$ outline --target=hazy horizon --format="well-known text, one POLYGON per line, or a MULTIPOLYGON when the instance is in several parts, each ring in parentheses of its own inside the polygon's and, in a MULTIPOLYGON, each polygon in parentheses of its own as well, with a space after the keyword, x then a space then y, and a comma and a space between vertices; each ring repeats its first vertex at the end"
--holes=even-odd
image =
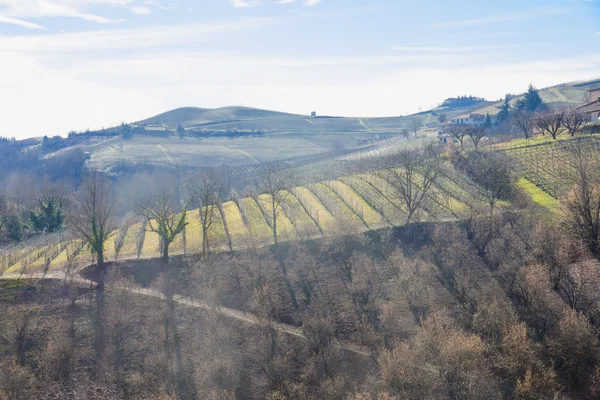
POLYGON ((597 16, 600 8, 597 2, 563 0, 519 2, 511 0, 498 5, 475 2, 409 2, 349 0, 269 1, 215 0, 199 5, 189 0, 174 3, 154 0, 0 0, 0 56, 7 61, 0 66, 3 117, 2 136, 28 137, 59 134, 141 120, 180 107, 217 108, 221 106, 243 106, 305 115, 315 110, 321 115, 376 117, 405 115, 433 107, 448 97, 471 95, 496 100, 508 93, 522 93, 530 82, 540 88, 567 82, 592 78, 600 75, 597 16))

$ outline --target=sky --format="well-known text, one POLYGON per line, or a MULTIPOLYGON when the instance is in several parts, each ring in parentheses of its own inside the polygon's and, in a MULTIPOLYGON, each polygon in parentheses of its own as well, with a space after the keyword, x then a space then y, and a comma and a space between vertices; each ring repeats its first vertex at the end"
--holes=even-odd
POLYGON ((58 135, 140 120, 178 107, 191 106, 207 108, 238 105, 304 114, 371 117, 404 115, 433 107, 447 98, 465 94, 498 100, 507 93, 522 93, 530 82, 539 87, 600 77, 600 0, 419 0, 0 0, 0 136, 19 138, 58 135))

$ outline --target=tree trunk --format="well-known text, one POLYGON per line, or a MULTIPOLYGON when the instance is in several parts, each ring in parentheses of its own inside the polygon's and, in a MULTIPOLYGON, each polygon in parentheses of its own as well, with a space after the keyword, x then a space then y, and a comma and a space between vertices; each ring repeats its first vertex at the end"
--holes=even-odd
POLYGON ((202 254, 205 255, 206 255, 209 248, 208 237, 208 233, 207 235, 208 229, 203 221, 202 228, 202 254))
POLYGON ((169 261, 169 249, 170 243, 163 239, 163 252, 161 258, 161 265, 162 271, 164 274, 167 270, 167 268, 169 261))
POLYGON ((106 266, 104 260, 104 249, 100 249, 97 253, 97 270, 98 274, 97 279, 97 290, 100 291, 104 291, 105 284, 106 266))
POLYGON ((177 399, 181 400, 189 398, 188 394, 186 374, 181 349, 181 339, 179 333, 177 324, 175 303, 172 298, 169 301, 169 307, 171 327, 176 361, 176 381, 177 399))
POLYGON ((276 208, 274 196, 273 195, 272 203, 273 223, 273 230, 274 244, 276 245, 278 244, 277 229, 277 221, 276 208))
POLYGON ((101 290, 97 290, 95 294, 96 306, 94 321, 94 335, 95 359, 96 367, 95 372, 97 377, 101 377, 103 373, 105 349, 105 325, 104 321, 105 301, 105 293, 103 289, 101 290))

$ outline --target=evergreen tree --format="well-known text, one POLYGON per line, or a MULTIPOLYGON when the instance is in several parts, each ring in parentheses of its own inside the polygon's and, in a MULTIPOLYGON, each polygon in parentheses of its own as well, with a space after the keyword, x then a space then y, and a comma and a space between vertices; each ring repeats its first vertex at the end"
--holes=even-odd
POLYGON ((487 113, 485 119, 483 126, 484 128, 488 129, 492 127, 493 126, 493 122, 491 117, 489 113, 487 113))
POLYGON ((182 138, 185 137, 186 130, 185 132, 185 130, 180 124, 177 129, 177 133, 178 137, 182 138))
POLYGON ((55 232, 61 229, 64 221, 63 209, 62 211, 65 200, 64 198, 50 198, 39 201, 39 212, 30 211, 30 219, 33 229, 37 231, 45 231, 49 233, 55 232))
POLYGON ((537 89, 530 83, 528 90, 525 94, 523 99, 519 100, 517 104, 517 108, 522 110, 535 111, 541 106, 543 102, 541 98, 537 89))
POLYGON ((498 121, 503 121, 507 119, 510 111, 511 110, 510 101, 510 97, 507 93, 504 100, 504 104, 500 107, 500 111, 498 114, 498 121))

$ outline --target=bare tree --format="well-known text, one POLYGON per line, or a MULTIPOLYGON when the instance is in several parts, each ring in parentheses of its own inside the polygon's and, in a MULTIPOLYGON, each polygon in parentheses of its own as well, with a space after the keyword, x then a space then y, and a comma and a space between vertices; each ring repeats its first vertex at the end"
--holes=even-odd
POLYGON ((210 235, 212 231, 213 220, 219 216, 219 211, 217 207, 218 202, 226 190, 227 187, 225 175, 221 170, 214 169, 209 171, 198 171, 191 180, 190 185, 190 189, 199 204, 199 213, 201 222, 202 236, 202 254, 205 255, 210 251, 210 235))
POLYGON ((268 199, 263 201, 268 203, 269 210, 272 223, 274 244, 278 244, 278 240, 277 223, 279 215, 283 212, 283 205, 290 193, 289 190, 294 181, 294 175, 288 170, 283 169, 279 164, 274 164, 266 167, 262 172, 260 176, 255 182, 260 192, 269 195, 268 199))
POLYGON ((4 197, 0 196, 0 239, 2 239, 2 230, 8 218, 9 214, 9 208, 7 200, 4 197))
POLYGON ((76 201, 69 218, 70 226, 74 233, 86 244, 97 259, 98 271, 98 290, 104 291, 104 279, 106 272, 106 267, 104 259, 105 245, 106 241, 113 235, 114 230, 113 219, 115 211, 115 197, 111 183, 106 177, 97 172, 84 181, 76 196, 76 201))
POLYGON ((565 212, 563 222, 567 231, 576 238, 584 243, 587 247, 596 257, 600 257, 600 182, 597 165, 593 164, 589 147, 582 144, 576 144, 570 148, 573 155, 572 159, 575 165, 574 169, 575 173, 572 179, 575 183, 569 193, 561 198, 561 202, 565 212))
POLYGON ((416 139, 419 130, 420 130, 424 123, 424 119, 420 116, 415 116, 410 119, 409 125, 409 129, 414 135, 416 139))
POLYGON ((404 206, 407 215, 405 223, 409 224, 415 216, 426 204, 430 193, 438 179, 442 173, 442 161, 432 145, 414 150, 403 149, 391 156, 386 160, 387 166, 385 173, 388 180, 395 190, 395 195, 404 206))
POLYGON ((450 128, 450 132, 452 136, 458 140, 460 142, 461 148, 464 147, 464 140, 467 136, 466 126, 464 125, 455 125, 450 128))
POLYGON ((467 162, 466 171, 476 184, 474 187, 485 199, 489 205, 491 214, 493 214, 493 210, 497 202, 502 199, 507 199, 513 192, 513 185, 514 175, 511 170, 509 160, 496 153, 486 152, 474 152, 470 154, 467 162))
POLYGON ((467 128, 466 133, 470 138, 475 146, 476 150, 478 150, 478 146, 480 142, 487 134, 487 130, 485 127, 481 126, 471 126, 467 128))
POLYGON ((570 135, 570 136, 574 137, 577 132, 588 120, 588 115, 577 108, 571 107, 566 112, 563 120, 563 124, 567 129, 570 135))
POLYGON ((178 199, 172 191, 164 190, 137 204, 136 207, 137 213, 148 221, 146 229, 152 232, 157 233, 161 240, 161 257, 163 269, 168 265, 169 257, 169 249, 170 245, 183 230, 187 224, 187 211, 190 201, 183 205, 179 211, 178 207, 178 199))
POLYGON ((555 110, 546 112, 538 116, 534 119, 534 123, 537 128, 543 133, 548 133, 555 141, 561 130, 563 126, 563 122, 565 118, 565 110, 555 110))
POLYGON ((529 139, 533 134, 532 112, 526 109, 519 109, 514 112, 513 117, 513 125, 523 133, 525 137, 525 139, 529 139))

